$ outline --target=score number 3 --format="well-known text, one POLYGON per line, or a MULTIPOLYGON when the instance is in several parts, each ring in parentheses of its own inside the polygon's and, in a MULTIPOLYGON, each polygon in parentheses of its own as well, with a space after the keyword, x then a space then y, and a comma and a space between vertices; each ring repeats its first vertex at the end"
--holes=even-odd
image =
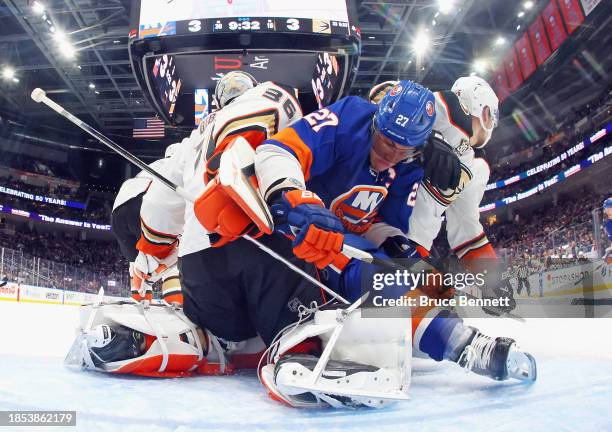
POLYGON ((329 126, 336 126, 339 124, 339 120, 336 114, 332 112, 329 109, 325 108, 318 111, 316 111, 304 117, 304 118, 309 124, 315 132, 319 132, 322 127, 329 126))

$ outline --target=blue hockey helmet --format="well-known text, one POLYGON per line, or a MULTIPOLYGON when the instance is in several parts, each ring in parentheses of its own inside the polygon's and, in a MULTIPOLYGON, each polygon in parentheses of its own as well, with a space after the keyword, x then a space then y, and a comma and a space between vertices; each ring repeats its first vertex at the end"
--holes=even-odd
POLYGON ((612 197, 606 199, 603 204, 603 208, 612 208, 612 197))
POLYGON ((435 100, 432 92, 419 84, 409 80, 402 80, 397 83, 384 97, 380 102, 378 109, 374 117, 375 128, 386 137, 401 145, 412 147, 422 146, 428 138, 432 130, 436 115, 435 110, 435 100))

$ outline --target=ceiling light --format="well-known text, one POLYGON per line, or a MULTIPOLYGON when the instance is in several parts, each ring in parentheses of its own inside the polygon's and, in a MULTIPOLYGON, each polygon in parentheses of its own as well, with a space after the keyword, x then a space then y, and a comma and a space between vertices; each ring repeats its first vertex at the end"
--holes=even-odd
POLYGON ((2 74, 3 78, 10 80, 14 78, 15 74, 15 70, 12 68, 7 66, 7 67, 4 68, 2 74))
POLYGON ((32 9, 36 15, 43 15, 45 12, 45 6, 41 3, 37 1, 34 1, 32 5, 32 9))
POLYGON ((502 36, 499 36, 495 41, 495 45, 500 46, 505 44, 506 43, 506 39, 502 36))
POLYGON ((67 40, 66 35, 63 31, 59 30, 56 30, 53 36, 56 41, 60 43, 68 41, 67 40))
POLYGON ((517 25, 516 29, 518 32, 521 28, 521 25, 519 25, 521 24, 517 25))
POLYGON ((533 8, 534 4, 534 2, 532 1, 526 1, 523 5, 524 9, 528 10, 533 8))
POLYGON ((426 32, 419 31, 413 41, 412 46, 413 51, 418 55, 421 55, 425 53, 429 47, 430 39, 426 32))
POLYGON ((524 11, 520 11, 517 15, 518 18, 522 18, 525 14, 525 12, 524 11))
POLYGON ((433 19, 431 23, 433 27, 434 26, 437 24, 437 23, 435 19, 433 19))
POLYGON ((89 83, 89 87, 90 89, 94 89, 96 87, 94 83, 89 83))
POLYGON ((60 51, 64 56, 68 58, 72 58, 75 56, 76 52, 74 48, 69 42, 64 40, 59 43, 59 47, 60 51))
POLYGON ((101 94, 100 93, 100 92, 96 90, 95 93, 97 95, 101 94))
POLYGON ((438 4, 439 12, 440 12, 445 15, 450 13, 454 7, 454 0, 438 0, 438 4))

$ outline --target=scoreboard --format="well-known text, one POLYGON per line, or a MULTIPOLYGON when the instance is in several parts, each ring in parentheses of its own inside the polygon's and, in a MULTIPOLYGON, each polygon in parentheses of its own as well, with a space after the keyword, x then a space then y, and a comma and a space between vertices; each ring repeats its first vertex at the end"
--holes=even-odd
POLYGON ((356 71, 360 49, 360 34, 354 18, 356 14, 354 0, 165 0, 133 0, 129 48, 133 71, 146 97, 166 123, 191 129, 210 111, 216 108, 212 99, 216 83, 224 74, 234 70, 248 71, 260 82, 272 80, 295 88, 304 111, 309 112, 333 102, 345 94, 356 71))
POLYGON ((163 35, 177 35, 193 33, 227 32, 238 31, 268 31, 347 34, 349 30, 349 13, 346 0, 310 0, 306 1, 282 0, 143 0, 140 4, 138 25, 139 37, 146 37, 163 35))

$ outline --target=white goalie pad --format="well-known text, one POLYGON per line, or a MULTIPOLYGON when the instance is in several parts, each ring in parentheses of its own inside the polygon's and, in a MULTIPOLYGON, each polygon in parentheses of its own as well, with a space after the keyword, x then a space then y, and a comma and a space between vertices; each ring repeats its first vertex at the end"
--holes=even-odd
POLYGON ((260 231, 267 234, 271 234, 273 230, 273 224, 272 217, 264 200, 259 191, 254 169, 254 160, 255 152, 246 139, 242 137, 237 137, 222 154, 219 167, 218 175, 220 184, 226 192, 254 222, 260 231))
POLYGON ((77 336, 65 359, 65 365, 111 373, 127 373, 150 376, 180 376, 195 369, 203 358, 203 350, 195 326, 180 310, 170 306, 129 302, 86 305, 80 307, 80 325, 76 328, 77 336), (89 330, 101 324, 111 325, 120 325, 154 337, 155 339, 145 353, 137 357, 95 366, 91 357, 86 334, 89 330))
MULTIPOLYGON (((347 402, 339 402, 339 399, 349 400, 348 405, 364 405, 379 408, 392 402, 409 399, 407 393, 410 384, 412 348, 410 318, 385 318, 363 317, 364 309, 347 310, 337 309, 316 312, 313 319, 282 336, 273 363, 265 366, 261 373, 262 380, 274 398, 295 407, 346 406, 347 402), (308 368, 298 362, 291 362, 291 358, 282 359, 282 355, 304 340, 317 336, 323 341, 324 350, 314 368, 308 368), (333 361, 363 366, 360 371, 347 376, 328 367, 333 361), (303 394, 311 394, 314 398, 304 398, 303 394)), ((379 308, 376 316, 380 316, 379 308)))

